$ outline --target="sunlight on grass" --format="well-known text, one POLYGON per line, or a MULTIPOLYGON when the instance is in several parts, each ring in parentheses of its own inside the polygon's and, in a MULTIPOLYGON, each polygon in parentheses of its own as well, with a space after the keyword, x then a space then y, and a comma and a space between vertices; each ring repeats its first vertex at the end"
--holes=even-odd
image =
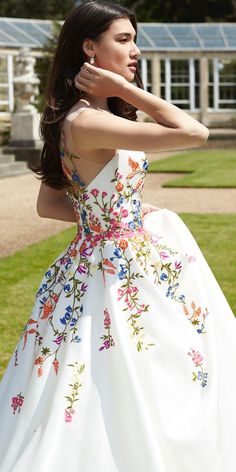
POLYGON ((219 150, 214 149, 210 150, 196 150, 187 152, 158 161, 151 162, 149 168, 149 172, 178 173, 186 173, 186 175, 167 182, 162 186, 167 187, 178 187, 213 188, 236 188, 236 150, 219 150))
MULTIPOLYGON (((0 376, 2 375, 19 339, 23 328, 30 316, 38 287, 45 272, 49 266, 65 249, 76 233, 76 228, 70 228, 53 237, 29 247, 13 255, 0 260, 0 276, 1 280, 0 293, 1 316, 0 321, 0 357, 1 361, 0 376)), ((236 295, 234 287, 236 278, 236 267, 234 262, 236 258, 236 215, 223 215, 211 214, 207 215, 189 214, 181 214, 181 216, 198 242, 207 260, 234 312, 236 312, 236 295)))

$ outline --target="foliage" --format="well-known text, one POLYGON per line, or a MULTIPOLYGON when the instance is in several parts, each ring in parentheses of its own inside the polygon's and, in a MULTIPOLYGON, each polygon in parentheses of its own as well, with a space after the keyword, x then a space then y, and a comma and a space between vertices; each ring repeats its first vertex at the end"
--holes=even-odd
POLYGON ((120 0, 119 3, 135 10, 139 22, 165 22, 169 23, 174 22, 178 23, 183 22, 220 22, 218 21, 231 22, 236 21, 236 1, 234 0, 213 0, 205 0, 204 2, 200 2, 191 0, 181 0, 177 2, 174 0, 157 0, 150 2, 150 0, 120 0))
POLYGON ((236 158, 235 149, 217 149, 203 150, 186 151, 177 155, 162 160, 150 162, 149 172, 178 173, 186 173, 186 175, 179 177, 164 184, 163 187, 219 188, 236 188, 236 158))
POLYGON ((67 15, 73 8, 75 5, 75 0, 42 0, 38 1, 32 0, 1 0, 0 5, 0 16, 5 17, 18 18, 45 19, 57 20, 64 19, 67 15))

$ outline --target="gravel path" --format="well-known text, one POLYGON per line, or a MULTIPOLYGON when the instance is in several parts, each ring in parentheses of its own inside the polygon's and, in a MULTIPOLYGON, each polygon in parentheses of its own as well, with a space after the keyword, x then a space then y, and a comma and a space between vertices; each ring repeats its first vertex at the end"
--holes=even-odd
MULTIPOLYGON (((38 242, 67 228, 71 227, 74 224, 41 218, 37 215, 36 208, 36 201, 40 183, 33 174, 29 173, 15 177, 10 177, 0 180, 0 213, 1 217, 0 236, 0 258, 9 255, 29 245, 29 244, 38 242)), ((146 177, 143 197, 143 201, 151 203, 161 208, 168 208, 176 212, 215 213, 236 213, 236 189, 197 189, 161 188, 161 184, 170 179, 170 174, 150 174, 146 177)), ((148 153, 148 160, 161 159, 175 153, 148 153)))

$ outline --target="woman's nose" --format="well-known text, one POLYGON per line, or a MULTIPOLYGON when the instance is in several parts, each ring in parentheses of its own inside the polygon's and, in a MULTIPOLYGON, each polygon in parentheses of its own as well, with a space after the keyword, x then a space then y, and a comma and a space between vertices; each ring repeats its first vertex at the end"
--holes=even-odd
POLYGON ((137 47, 136 43, 134 43, 132 49, 132 54, 134 54, 136 56, 140 56, 141 52, 139 48, 137 47))

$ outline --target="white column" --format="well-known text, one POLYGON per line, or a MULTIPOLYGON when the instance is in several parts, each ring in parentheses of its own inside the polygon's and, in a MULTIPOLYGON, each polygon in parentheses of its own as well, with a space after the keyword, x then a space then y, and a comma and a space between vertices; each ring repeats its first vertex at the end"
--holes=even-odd
POLYGON ((171 62, 170 58, 166 58, 165 61, 165 78, 166 82, 165 89, 165 100, 170 102, 171 100, 171 62))
POLYGON ((195 59, 191 58, 189 60, 189 88, 190 106, 190 111, 195 111, 195 65, 194 60, 195 59))
POLYGON ((219 65, 218 58, 214 58, 213 61, 213 81, 214 79, 213 86, 214 105, 214 110, 219 110, 219 65))
POLYGON ((7 57, 7 68, 8 86, 8 93, 9 107, 9 111, 12 112, 14 111, 14 94, 13 75, 13 56, 9 54, 7 57))
POLYGON ((142 58, 141 61, 141 74, 144 87, 145 90, 147 90, 147 60, 146 58, 142 58))
POLYGON ((154 53, 152 57, 152 81, 152 93, 155 95, 160 96, 161 92, 160 88, 161 80, 160 60, 158 54, 156 53, 154 53))
POLYGON ((209 79, 208 78, 208 58, 204 57, 201 57, 200 60, 200 119, 202 123, 206 126, 208 126, 208 105, 209 101, 208 86, 209 79))

